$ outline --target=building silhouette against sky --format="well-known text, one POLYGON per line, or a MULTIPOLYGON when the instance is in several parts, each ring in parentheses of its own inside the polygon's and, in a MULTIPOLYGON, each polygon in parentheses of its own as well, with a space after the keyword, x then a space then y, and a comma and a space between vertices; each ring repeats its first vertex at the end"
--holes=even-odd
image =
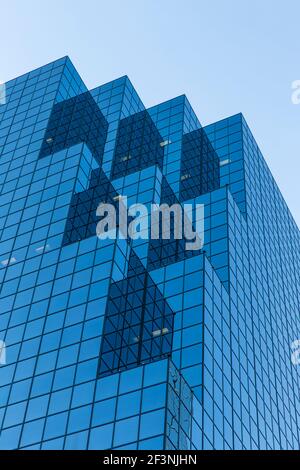
POLYGON ((300 444, 300 369, 291 360, 291 343, 300 338, 299 231, 241 113, 202 128, 187 98, 183 95, 146 110, 127 76, 88 91, 69 58, 63 58, 6 83, 6 104, 0 105, 0 277, 0 339, 5 346, 5 362, 0 367, 0 448, 8 449, 298 449, 300 444), (204 249, 187 251, 182 239, 135 240, 117 239, 99 240, 96 235, 98 204, 104 201, 116 205, 120 195, 127 195, 129 204, 204 204, 204 249))

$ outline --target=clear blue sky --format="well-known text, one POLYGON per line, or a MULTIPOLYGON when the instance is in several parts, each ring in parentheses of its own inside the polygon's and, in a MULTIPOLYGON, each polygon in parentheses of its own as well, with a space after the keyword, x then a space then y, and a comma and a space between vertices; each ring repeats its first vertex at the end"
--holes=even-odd
POLYGON ((166 0, 10 0, 1 4, 0 54, 1 59, 0 80, 5 81, 62 56, 69 55, 89 88, 97 86, 125 74, 129 76, 147 107, 186 92, 200 120, 204 125, 241 111, 245 116, 296 220, 300 225, 300 106, 293 105, 291 99, 291 85, 294 80, 300 80, 300 0, 166 0))

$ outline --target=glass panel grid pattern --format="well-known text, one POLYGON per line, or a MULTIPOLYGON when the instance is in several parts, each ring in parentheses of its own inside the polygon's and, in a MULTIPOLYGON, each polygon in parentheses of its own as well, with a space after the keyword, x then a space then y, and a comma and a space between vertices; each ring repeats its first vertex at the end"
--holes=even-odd
POLYGON ((69 58, 65 57, 6 83, 7 103, 0 106, 0 338, 6 345, 6 364, 0 364, 0 449, 298 449, 300 444, 300 382, 298 369, 292 364, 290 344, 299 337, 300 285, 299 230, 291 215, 243 116, 239 114, 202 128, 187 98, 183 95, 146 110, 128 77, 121 77, 89 92, 69 58), (99 240, 96 236, 96 210, 100 202, 111 202, 117 207, 116 199, 120 194, 128 196, 128 204, 189 203, 195 209, 197 204, 204 204, 204 246, 193 253, 185 250, 185 240, 160 240, 99 240))

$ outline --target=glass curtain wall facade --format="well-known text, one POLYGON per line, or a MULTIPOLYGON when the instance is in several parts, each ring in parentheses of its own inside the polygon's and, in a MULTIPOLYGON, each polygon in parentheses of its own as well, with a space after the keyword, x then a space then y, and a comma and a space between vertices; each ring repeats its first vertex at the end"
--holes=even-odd
POLYGON ((299 231, 241 113, 203 128, 184 95, 146 110, 128 78, 124 76, 89 92, 69 58, 65 57, 6 83, 6 103, 0 106, 0 339, 5 349, 5 359, 0 367, 0 449, 172 449, 189 450, 226 449, 298 449, 300 445, 300 373, 291 360, 291 343, 300 338, 300 286, 299 231), (204 247, 200 250, 187 252, 181 240, 155 240, 97 239, 97 207, 101 201, 116 205, 120 195, 126 195, 130 204, 188 203, 196 210, 196 204, 204 204, 204 247))

